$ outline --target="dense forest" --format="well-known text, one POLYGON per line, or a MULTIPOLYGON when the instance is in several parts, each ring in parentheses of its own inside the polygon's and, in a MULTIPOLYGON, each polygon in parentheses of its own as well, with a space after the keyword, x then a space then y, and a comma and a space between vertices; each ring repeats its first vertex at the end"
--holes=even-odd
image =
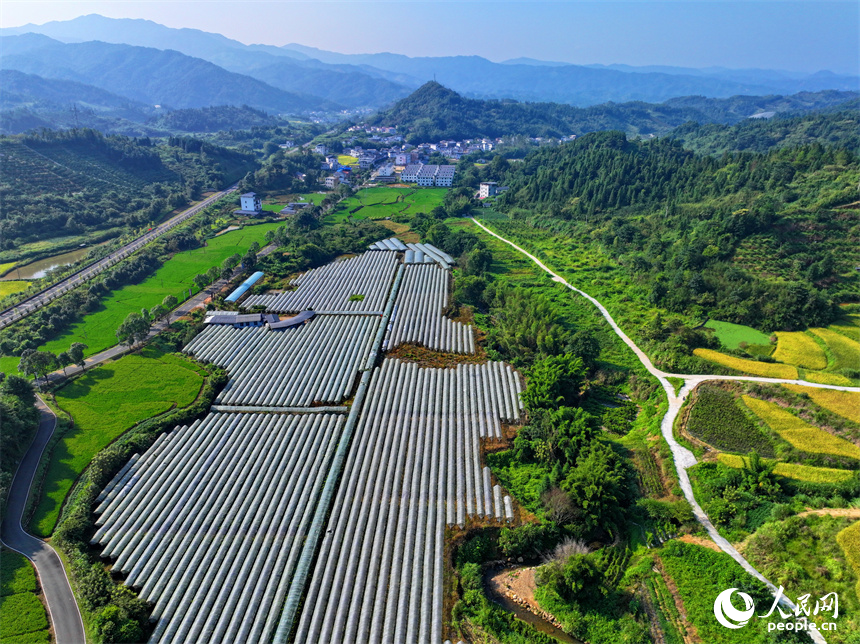
POLYGON ((215 132, 226 130, 248 130, 254 127, 264 127, 278 125, 278 119, 262 111, 254 109, 246 105, 239 107, 226 105, 221 106, 172 110, 150 120, 149 124, 162 130, 194 133, 215 132))
POLYGON ((794 329, 827 324, 837 315, 834 303, 856 299, 857 276, 854 266, 859 225, 851 211, 837 208, 857 199, 860 159, 848 149, 812 145, 771 151, 767 154, 733 153, 716 158, 692 153, 673 140, 629 141, 620 131, 587 135, 570 144, 538 150, 517 163, 499 159, 484 168, 465 171, 459 181, 473 189, 479 180, 496 179, 511 187, 496 203, 521 225, 597 245, 633 279, 639 297, 666 310, 746 324, 767 330, 794 329))
POLYGON ((0 138, 0 250, 16 249, 29 242, 121 227, 125 229, 161 220, 168 213, 199 197, 205 191, 223 188, 255 167, 256 162, 253 154, 227 149, 191 138, 173 137, 159 144, 150 139, 107 136, 89 128, 63 131, 43 130, 33 134, 0 138))
POLYGON ((680 126, 671 132, 671 137, 682 142, 685 148, 704 154, 718 154, 745 151, 763 153, 775 148, 794 147, 816 143, 839 146, 852 150, 860 149, 860 102, 853 101, 843 106, 846 110, 833 113, 796 116, 777 115, 770 119, 748 119, 734 125, 688 123, 680 126))
POLYGON ((687 122, 731 124, 763 111, 800 112, 825 109, 857 98, 855 93, 831 91, 799 94, 787 97, 779 96, 759 97, 739 96, 726 99, 715 99, 700 97, 684 97, 657 104, 641 102, 609 103, 583 108, 557 103, 522 103, 511 100, 487 100, 467 99, 435 82, 429 82, 389 109, 370 117, 369 124, 395 126, 413 143, 453 139, 490 137, 494 138, 518 135, 534 137, 557 137, 617 129, 632 135, 662 134, 687 122))

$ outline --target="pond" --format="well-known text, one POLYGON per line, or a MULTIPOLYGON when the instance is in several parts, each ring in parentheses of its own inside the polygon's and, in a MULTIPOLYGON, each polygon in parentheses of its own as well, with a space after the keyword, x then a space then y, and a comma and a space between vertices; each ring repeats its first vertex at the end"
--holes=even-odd
POLYGON ((42 259, 25 265, 16 267, 0 279, 1 280, 36 279, 44 277, 49 271, 58 267, 65 266, 72 264, 84 258, 93 247, 88 246, 83 248, 42 259))

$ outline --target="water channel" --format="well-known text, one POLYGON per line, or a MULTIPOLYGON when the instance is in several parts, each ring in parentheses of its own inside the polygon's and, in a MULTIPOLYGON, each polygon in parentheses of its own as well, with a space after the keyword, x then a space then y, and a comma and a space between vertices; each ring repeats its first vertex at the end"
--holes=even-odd
POLYGON ((15 268, 5 275, 0 280, 38 279, 44 277, 49 271, 58 267, 65 266, 72 264, 84 258, 92 248, 91 245, 83 248, 42 259, 15 268))

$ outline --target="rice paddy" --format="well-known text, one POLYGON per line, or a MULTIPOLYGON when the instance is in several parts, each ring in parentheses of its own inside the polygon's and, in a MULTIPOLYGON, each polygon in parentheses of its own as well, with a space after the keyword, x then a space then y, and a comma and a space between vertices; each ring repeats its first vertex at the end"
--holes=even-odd
POLYGON ((731 349, 735 349, 739 348, 741 343, 763 345, 768 344, 769 340, 768 335, 748 326, 715 320, 709 320, 704 326, 714 330, 716 336, 724 346, 731 349))
MULTIPOLYGON (((807 482, 829 484, 837 484, 849 480, 853 475, 853 471, 833 468, 817 467, 791 463, 777 462, 774 468, 774 473, 784 477, 807 482)), ((718 461, 730 467, 741 469, 748 466, 748 459, 740 455, 721 453, 718 456, 718 461)), ((764 459, 768 462, 773 462, 769 459, 764 459)))
POLYGON ((854 422, 860 423, 860 393, 823 389, 798 385, 784 384, 784 387, 796 393, 806 394, 816 405, 854 422))
POLYGON ((744 403, 775 432, 796 448, 805 452, 825 454, 860 459, 860 447, 844 439, 837 437, 807 423, 776 404, 744 395, 743 399, 744 403))
POLYGON ((693 351, 695 355, 711 362, 742 372, 764 377, 788 379, 798 379, 798 373, 794 366, 788 365, 762 362, 735 357, 709 349, 698 348, 693 351))
MULTIPOLYGON (((856 577, 860 580, 860 520, 838 533, 836 539, 843 551, 847 560, 854 572, 856 577)), ((856 592, 860 599, 860 581, 857 581, 856 592)))
POLYGON ((0 281, 0 298, 6 297, 13 294, 26 290, 29 285, 29 281, 19 280, 9 280, 7 281, 0 281))
POLYGON ((835 385, 840 386, 850 386, 854 384, 849 378, 838 374, 823 372, 809 371, 804 374, 804 379, 810 382, 821 384, 835 385))
POLYGON ((833 363, 832 367, 837 370, 842 369, 856 369, 860 368, 860 343, 849 338, 833 330, 826 328, 812 328, 811 331, 825 342, 832 356, 833 363))
POLYGON ((812 337, 803 332, 777 332, 778 343, 773 358, 781 362, 798 366, 803 368, 815 370, 824 370, 827 366, 827 357, 824 351, 812 337))

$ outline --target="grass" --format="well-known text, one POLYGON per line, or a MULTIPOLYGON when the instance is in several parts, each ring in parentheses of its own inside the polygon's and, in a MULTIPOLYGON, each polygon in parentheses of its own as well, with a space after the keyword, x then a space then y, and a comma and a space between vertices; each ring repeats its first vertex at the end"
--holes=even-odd
POLYGON ((22 555, 4 547, 0 552, 0 643, 38 644, 42 642, 50 642, 47 614, 43 605, 37 594, 37 586, 35 572, 31 563, 22 555))
POLYGON ((844 439, 834 436, 823 430, 807 423, 776 404, 747 396, 743 396, 744 403, 772 429, 797 449, 810 453, 828 454, 860 459, 860 447, 844 439))
POLYGON ((860 343, 830 329, 822 328, 812 328, 811 331, 825 342, 833 358, 833 369, 837 370, 845 368, 856 369, 860 368, 860 343))
POLYGON ((13 294, 26 290, 30 283, 28 281, 20 280, 6 280, 4 281, 0 281, 0 298, 6 297, 13 294))
POLYGON ((715 320, 708 320, 705 326, 714 330, 716 336, 724 346, 730 349, 735 349, 739 348, 741 343, 754 344, 766 344, 770 341, 768 335, 748 326, 715 320))
POLYGON ((35 572, 31 563, 23 555, 3 547, 0 551, 0 596, 29 592, 35 592, 37 588, 35 572))
POLYGON ((176 407, 185 407, 192 403, 202 387, 203 378, 193 364, 178 356, 162 354, 153 349, 144 349, 141 355, 133 354, 94 369, 71 382, 56 392, 56 401, 60 408, 70 414, 74 422, 73 428, 59 441, 51 454, 40 498, 30 526, 40 536, 49 536, 54 529, 63 501, 74 482, 96 454, 136 423, 176 407))
POLYGON ((856 595, 860 600, 860 521, 859 521, 844 529, 837 534, 836 539, 844 554, 846 560, 853 571, 855 576, 858 580, 855 590, 856 595))
MULTIPOLYGON (((775 463, 774 473, 784 477, 807 482, 827 484, 837 484, 849 480, 853 475, 853 471, 833 468, 818 467, 789 463, 775 463)), ((718 461, 730 467, 741 469, 748 466, 748 459, 740 455, 721 453, 717 457, 718 461)))
POLYGON ((21 593, 0 597, 0 639, 4 644, 13 637, 20 638, 16 641, 33 643, 50 641, 47 629, 48 621, 44 606, 36 595, 32 593, 21 593))
POLYGON ((747 453, 754 448, 759 454, 770 456, 774 455, 774 448, 770 440, 740 408, 734 395, 730 392, 718 387, 705 384, 699 387, 687 421, 687 431, 693 436, 723 451, 747 453))
POLYGON ((776 360, 808 369, 817 370, 824 370, 827 366, 827 357, 824 351, 812 337, 802 332, 776 332, 778 340, 777 348, 773 355, 776 360))
POLYGON ((784 387, 796 393, 806 394, 815 404, 853 422, 860 423, 860 393, 800 386, 800 385, 783 384, 784 387))
POLYGON ((707 360, 738 371, 764 377, 788 379, 798 379, 797 369, 790 365, 768 363, 744 359, 703 348, 696 348, 693 353, 697 356, 707 360))
MULTIPOLYGON (((225 259, 235 253, 244 254, 255 240, 263 246, 265 233, 283 224, 271 223, 245 227, 209 240, 206 247, 177 253, 160 267, 153 275, 139 284, 125 286, 104 297, 99 308, 68 328, 64 333, 38 348, 56 353, 66 351, 73 342, 82 342, 90 347, 85 351, 87 357, 117 344, 116 330, 130 312, 152 307, 160 303, 166 295, 171 294, 182 300, 182 293, 186 295, 195 275, 206 272, 212 266, 220 266, 225 259)), ((0 371, 16 374, 19 357, 5 357, 0 360, 0 371)))

